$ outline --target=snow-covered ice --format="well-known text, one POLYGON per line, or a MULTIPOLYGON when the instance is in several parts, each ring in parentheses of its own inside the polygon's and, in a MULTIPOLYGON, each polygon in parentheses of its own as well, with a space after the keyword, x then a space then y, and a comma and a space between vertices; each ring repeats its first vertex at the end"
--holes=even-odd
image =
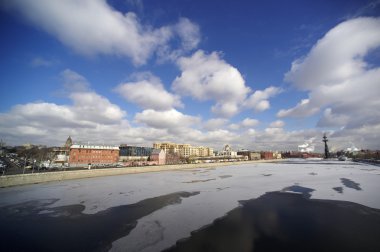
POLYGON ((377 194, 380 190, 380 167, 350 162, 332 161, 319 161, 289 160, 278 163, 262 163, 228 166, 209 169, 202 168, 189 170, 169 171, 97 178, 65 181, 0 189, 0 207, 35 200, 59 199, 49 206, 50 208, 76 204, 81 204, 85 206, 84 214, 92 214, 115 206, 132 204, 147 198, 155 197, 175 192, 184 191, 192 192, 199 191, 198 195, 182 199, 181 203, 167 206, 138 220, 138 224, 128 235, 113 242, 111 251, 156 251, 172 246, 179 239, 189 237, 191 232, 211 223, 239 205, 239 201, 256 198, 269 191, 280 191, 287 187, 295 185, 315 189, 311 193, 311 199, 327 199, 349 201, 380 209, 380 198, 377 194), (342 177, 360 185, 358 189, 346 185, 341 181, 342 177), (341 191, 333 189, 341 186, 341 191))

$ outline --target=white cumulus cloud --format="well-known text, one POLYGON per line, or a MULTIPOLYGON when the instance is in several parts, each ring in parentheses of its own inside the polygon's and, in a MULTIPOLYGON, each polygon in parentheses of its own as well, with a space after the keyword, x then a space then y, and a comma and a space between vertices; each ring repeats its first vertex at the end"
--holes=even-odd
POLYGON ((242 128, 249 128, 257 126, 260 123, 259 120, 250 118, 246 118, 241 121, 237 123, 233 123, 228 126, 229 129, 234 130, 238 130, 242 128))
POLYGON ((128 122, 124 119, 126 112, 122 110, 116 105, 110 103, 108 99, 90 91, 89 93, 74 93, 70 96, 73 103, 72 105, 59 105, 54 103, 38 102, 16 105, 8 112, 4 113, 0 113, 0 130, 2 139, 13 144, 21 144, 29 141, 33 143, 44 143, 50 145, 55 144, 60 140, 67 138, 68 135, 75 135, 77 139, 81 139, 87 141, 99 141, 107 138, 110 142, 114 142, 117 135, 129 126, 128 122))
POLYGON ((359 76, 367 72, 369 65, 364 61, 364 57, 373 49, 378 48, 380 41, 379 18, 359 18, 343 22, 332 29, 321 39, 315 44, 309 53, 305 58, 298 59, 292 63, 291 70, 285 76, 285 80, 291 83, 297 87, 304 90, 309 90, 322 85, 327 87, 334 86, 338 83, 341 83, 354 77, 359 76))
POLYGON ((63 84, 65 91, 72 92, 81 92, 88 91, 90 86, 86 78, 74 71, 70 69, 66 69, 60 73, 63 81, 63 84))
POLYGON ((271 98, 282 92, 282 89, 277 87, 271 86, 263 90, 258 90, 249 96, 245 102, 245 106, 248 108, 253 108, 255 111, 260 112, 264 111, 270 108, 270 105, 269 98, 271 98))
POLYGON ((207 100, 211 100, 215 101, 215 105, 211 108, 213 112, 221 117, 230 117, 236 114, 239 110, 239 104, 243 101, 250 90, 245 84, 245 82, 239 71, 234 67, 224 61, 218 53, 214 52, 210 54, 206 54, 201 50, 199 50, 190 57, 182 57, 178 59, 177 63, 182 72, 181 75, 174 80, 172 86, 174 91, 184 96, 189 96, 202 101, 207 100))
POLYGON ((105 124, 117 122, 123 118, 127 114, 120 107, 116 105, 111 103, 108 99, 94 92, 76 92, 69 95, 74 104, 73 109, 78 116, 79 117, 85 120, 100 122, 105 124))
POLYGON ((126 112, 117 105, 112 103, 105 97, 89 89, 89 84, 84 77, 72 70, 67 69, 61 73, 66 91, 71 103, 67 105, 63 105, 41 101, 15 105, 8 112, 0 113, 0 134, 1 138, 10 143, 19 144, 27 142, 36 143, 42 143, 50 145, 57 144, 57 141, 66 139, 68 135, 76 136, 76 140, 104 142, 107 138, 111 144, 124 135, 125 130, 130 127, 128 122, 125 118, 126 112))
POLYGON ((227 119, 223 118, 212 118, 203 123, 203 128, 207 130, 215 130, 223 127, 228 121, 227 119))
POLYGON ((249 118, 245 118, 241 123, 242 126, 245 127, 253 127, 258 125, 259 123, 260 122, 256 119, 249 118))
POLYGON ((269 126, 273 128, 281 128, 285 126, 285 123, 281 120, 277 120, 271 123, 270 124, 269 126))
POLYGON ((373 132, 372 140, 368 133, 370 129, 377 130, 380 125, 380 90, 379 86, 380 74, 380 69, 379 65, 367 63, 367 58, 373 50, 380 47, 380 18, 362 17, 343 22, 332 29, 314 45, 310 52, 304 57, 293 62, 291 69, 285 76, 285 80, 291 83, 299 89, 308 91, 308 98, 301 100, 294 108, 283 109, 278 112, 277 117, 305 117, 314 115, 321 111, 324 111, 316 126, 323 127, 340 128, 335 130, 333 135, 341 141, 354 142, 365 139, 369 142, 363 145, 380 147, 378 132, 373 132))
POLYGON ((324 111, 323 115, 318 122, 317 126, 322 127, 343 127, 347 124, 349 120, 349 116, 348 115, 340 114, 337 115, 333 113, 331 108, 326 108, 324 111))
POLYGON ((379 82, 380 76, 380 66, 367 63, 365 58, 376 48, 380 48, 380 18, 372 18, 368 17, 354 19, 343 22, 332 29, 321 39, 316 43, 307 56, 294 62, 289 72, 285 75, 285 79, 300 89, 309 91, 308 98, 301 101, 293 108, 280 110, 277 116, 282 117, 290 116, 295 117, 312 116, 324 108, 324 112, 318 126, 331 127, 342 126, 352 128, 359 128, 368 125, 376 125, 380 123, 380 102, 378 98, 380 94, 379 82))
POLYGON ((168 110, 175 107, 184 107, 180 100, 180 97, 169 92, 165 90, 164 86, 159 78, 154 76, 151 74, 144 74, 139 77, 137 81, 124 83, 113 89, 128 101, 136 104, 145 109, 164 110, 168 110))
POLYGON ((200 119, 197 117, 186 115, 174 109, 172 109, 165 111, 156 111, 152 109, 148 109, 141 112, 142 113, 137 113, 135 117, 135 122, 142 123, 150 127, 161 129, 163 128, 167 129, 191 127, 191 126, 200 122, 200 119))
POLYGON ((15 0, 6 0, 1 3, 3 8, 20 14, 34 25, 44 30, 54 36, 64 44, 74 49, 76 52, 87 55, 98 55, 96 54, 125 56, 130 57, 135 64, 144 64, 149 57, 161 47, 166 47, 170 40, 175 37, 179 37, 182 46, 187 50, 196 46, 199 42, 199 32, 196 25, 187 19, 181 18, 177 24, 155 28, 141 23, 136 14, 132 12, 122 13, 116 10, 108 4, 106 0, 67 0, 63 1, 49 0, 35 0, 31 1, 15 0))
POLYGON ((241 126, 242 125, 235 123, 230 124, 228 127, 230 130, 235 130, 233 131, 238 130, 239 130, 241 126))
POLYGON ((288 109, 281 109, 277 114, 278 117, 286 117, 290 116, 295 117, 303 117, 310 116, 316 113, 320 110, 319 106, 311 106, 310 103, 310 99, 302 99, 295 107, 288 109))
POLYGON ((174 26, 174 29, 180 38, 181 38, 182 48, 187 51, 196 48, 200 42, 200 31, 199 26, 196 25, 187 18, 180 18, 178 23, 174 26))

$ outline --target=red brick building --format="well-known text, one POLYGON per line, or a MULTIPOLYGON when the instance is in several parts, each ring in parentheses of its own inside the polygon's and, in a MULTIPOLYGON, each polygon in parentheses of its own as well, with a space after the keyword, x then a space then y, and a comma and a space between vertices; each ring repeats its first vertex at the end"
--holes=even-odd
POLYGON ((270 159, 274 159, 273 152, 261 152, 261 159, 269 160, 270 159))
POLYGON ((119 147, 111 146, 107 146, 83 145, 75 144, 70 146, 69 164, 72 165, 104 164, 110 164, 117 163, 119 159, 119 147))

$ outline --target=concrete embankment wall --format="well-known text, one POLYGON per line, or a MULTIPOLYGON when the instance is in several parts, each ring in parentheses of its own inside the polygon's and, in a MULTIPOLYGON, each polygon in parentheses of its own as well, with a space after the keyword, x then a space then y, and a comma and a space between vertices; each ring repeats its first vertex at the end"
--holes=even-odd
POLYGON ((174 165, 151 166, 137 167, 110 168, 104 169, 81 170, 69 171, 71 170, 52 172, 40 173, 28 174, 10 175, 0 176, 0 187, 6 187, 47 182, 56 181, 75 179, 120 175, 163 171, 180 170, 187 169, 206 168, 210 168, 222 166, 229 166, 234 165, 255 163, 262 162, 272 162, 278 160, 259 160, 257 161, 231 162, 221 163, 188 164, 174 165))

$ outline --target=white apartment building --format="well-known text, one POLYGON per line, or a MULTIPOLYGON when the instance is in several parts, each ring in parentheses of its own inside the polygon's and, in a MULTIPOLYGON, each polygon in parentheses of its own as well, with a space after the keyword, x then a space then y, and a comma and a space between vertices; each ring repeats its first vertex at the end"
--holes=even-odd
POLYGON ((153 148, 157 149, 161 149, 165 151, 165 153, 177 153, 182 157, 188 157, 192 156, 197 157, 205 157, 214 156, 214 153, 212 148, 201 146, 192 146, 189 144, 179 144, 168 142, 165 142, 161 143, 155 143, 153 144, 153 148))

